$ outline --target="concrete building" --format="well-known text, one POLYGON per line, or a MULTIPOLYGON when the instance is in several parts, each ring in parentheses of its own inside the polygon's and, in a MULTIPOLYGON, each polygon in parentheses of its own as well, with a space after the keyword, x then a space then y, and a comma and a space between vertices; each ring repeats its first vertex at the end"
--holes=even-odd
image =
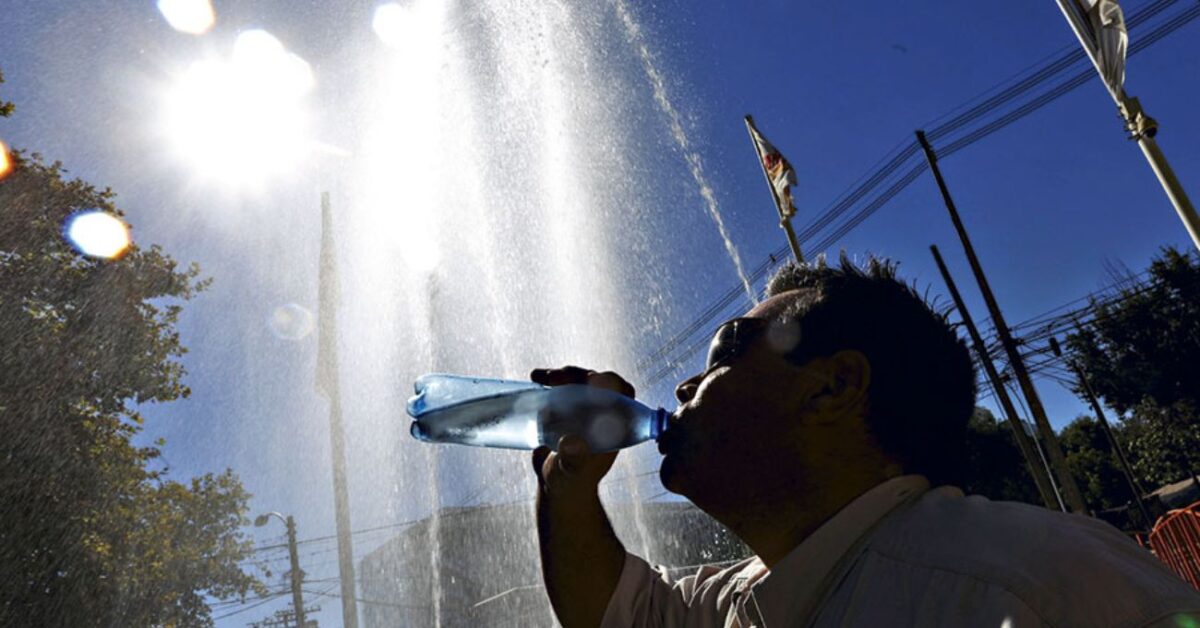
MULTIPOLYGON (((533 504, 527 503, 471 508, 446 508, 434 517, 417 522, 362 559, 359 569, 363 628, 443 626, 448 627, 554 626, 555 622, 541 582, 533 504)), ((617 534, 631 551, 685 574, 701 564, 728 561, 748 555, 748 550, 724 528, 687 502, 658 502, 608 506, 617 534)))

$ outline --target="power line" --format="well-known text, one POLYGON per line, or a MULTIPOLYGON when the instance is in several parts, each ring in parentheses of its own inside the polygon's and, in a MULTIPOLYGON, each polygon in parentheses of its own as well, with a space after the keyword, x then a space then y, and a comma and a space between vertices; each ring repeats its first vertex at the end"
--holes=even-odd
MULTIPOLYGON (((1146 270, 1119 280, 1101 289, 1054 308, 1052 312, 1086 299, 1088 304, 1048 318, 1043 314, 1016 325, 1013 329, 1024 327, 1038 321, 1040 327, 1017 339, 1022 348, 1021 357, 1027 360, 1030 373, 1072 388, 1076 387, 1075 374, 1065 366, 1066 355, 1061 358, 1054 355, 1047 345, 1038 345, 1049 338, 1076 328, 1076 323, 1084 326, 1107 319, 1112 314, 1101 314, 1102 311, 1129 300, 1141 297, 1151 290, 1163 287, 1163 282, 1144 280, 1150 271, 1146 270)), ((994 327, 990 342, 989 355, 998 349, 994 327)), ((1183 287, 1200 286, 1200 278, 1185 283, 1183 287)), ((1011 369, 1007 364, 1001 371, 1003 375, 1011 369)), ((985 399, 993 395, 983 394, 980 399, 985 399)))
MULTIPOLYGON (((355 597, 356 602, 370 605, 402 609, 416 609, 425 610, 433 608, 429 605, 404 604, 367 599, 355 597)), ((304 590, 306 593, 333 598, 341 599, 341 595, 336 594, 329 592, 322 593, 304 590)))
POLYGON ((277 596, 278 595, 290 593, 290 588, 283 588, 281 589, 269 590, 266 594, 250 596, 243 598, 228 600, 223 600, 209 604, 209 608, 217 608, 220 610, 246 604, 246 603, 277 596))
MULTIPOLYGON (((412 525, 420 522, 420 519, 413 519, 404 521, 356 530, 350 532, 351 536, 364 534, 382 530, 412 525)), ((304 539, 297 541, 297 545, 308 544, 337 539, 337 534, 304 539)), ((287 548, 287 544, 280 545, 271 545, 255 547, 250 550, 253 553, 281 548, 287 548)))
POLYGON ((290 590, 286 592, 278 593, 265 597, 260 601, 240 609, 229 612, 219 616, 213 617, 214 621, 224 619, 253 609, 263 605, 277 598, 290 594, 290 590))
MULTIPOLYGON (((846 191, 821 215, 797 235, 807 248, 823 251, 859 225, 914 181, 927 166, 923 161, 912 166, 885 190, 819 242, 817 247, 807 247, 808 241, 825 229, 898 171, 918 153, 916 143, 908 140, 889 152, 892 156, 883 166, 862 177, 846 191)), ((687 325, 658 348, 639 360, 637 371, 654 385, 672 373, 699 350, 699 342, 687 342, 742 295, 743 287, 739 285, 727 291, 687 325), (665 364, 651 371, 651 366, 673 352, 665 364), (687 347, 682 351, 675 351, 680 346, 687 347)), ((1051 56, 1051 61, 1035 65, 1036 69, 1026 76, 1018 74, 1014 84, 988 97, 984 101, 929 131, 930 138, 945 137, 1039 86, 1083 61, 1082 51, 1075 47, 1051 56)), ((939 157, 945 157, 992 134, 1041 108, 1084 83, 1094 75, 1089 66, 1077 72, 1055 87, 1004 115, 950 142, 938 152, 939 157)), ((1134 40, 1129 52, 1130 57, 1200 16, 1200 6, 1193 6, 1159 25, 1146 34, 1134 40)), ((1179 0, 1158 0, 1131 15, 1127 23, 1132 30, 1176 4, 1179 0)), ((770 255, 754 272, 751 281, 756 284, 764 273, 787 255, 788 246, 782 246, 770 255)))

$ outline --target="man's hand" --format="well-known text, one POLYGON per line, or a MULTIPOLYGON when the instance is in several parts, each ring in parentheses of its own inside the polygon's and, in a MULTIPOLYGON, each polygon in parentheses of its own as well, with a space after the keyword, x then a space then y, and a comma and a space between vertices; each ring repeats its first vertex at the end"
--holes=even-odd
MULTIPOLYGON (((625 550, 613 532, 599 499, 598 485, 614 464, 618 452, 592 454, 584 440, 577 436, 565 436, 558 443, 556 452, 544 446, 533 451, 532 461, 538 480, 538 526, 544 580, 552 605, 561 624, 566 628, 597 626, 603 617, 623 567, 625 550)), ((549 386, 584 384, 619 392, 633 398, 634 387, 613 372, 599 373, 577 367, 569 366, 557 369, 536 369, 531 374, 532 381, 549 386)))
MULTIPOLYGON (((562 438, 554 451, 544 445, 533 452, 533 465, 542 491, 551 497, 580 495, 595 491, 599 483, 614 464, 618 452, 612 452, 592 455, 585 441, 577 436, 568 435, 562 438)), ((634 399, 635 391, 631 384, 613 372, 597 372, 573 366, 557 369, 534 369, 531 374, 531 381, 549 386, 557 386, 571 384, 583 384, 614 391, 634 399)))

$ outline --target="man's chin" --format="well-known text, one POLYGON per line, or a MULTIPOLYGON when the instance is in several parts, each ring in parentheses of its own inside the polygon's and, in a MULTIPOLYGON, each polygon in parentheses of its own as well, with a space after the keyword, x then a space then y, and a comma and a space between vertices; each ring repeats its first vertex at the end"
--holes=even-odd
POLYGON ((668 454, 663 460, 659 472, 659 478, 664 488, 669 491, 676 494, 686 496, 685 488, 685 484, 676 458, 668 454))

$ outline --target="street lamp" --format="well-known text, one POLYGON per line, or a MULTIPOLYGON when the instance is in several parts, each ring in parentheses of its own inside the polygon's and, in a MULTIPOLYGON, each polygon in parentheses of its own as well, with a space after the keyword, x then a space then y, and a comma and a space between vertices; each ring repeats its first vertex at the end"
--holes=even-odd
POLYGON ((290 515, 286 517, 278 512, 274 511, 257 516, 253 523, 257 527, 265 526, 269 521, 270 517, 274 516, 286 525, 291 568, 291 585, 297 626, 302 628, 306 627, 306 621, 301 589, 302 577, 299 565, 297 550, 296 532, 294 520, 290 515))

